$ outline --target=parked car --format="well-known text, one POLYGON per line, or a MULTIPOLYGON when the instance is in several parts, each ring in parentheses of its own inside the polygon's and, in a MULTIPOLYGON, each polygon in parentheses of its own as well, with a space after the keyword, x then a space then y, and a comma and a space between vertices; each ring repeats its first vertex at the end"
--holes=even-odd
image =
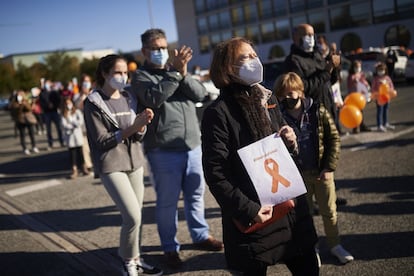
POLYGON ((0 110, 7 110, 9 105, 9 99, 7 98, 0 98, 0 110))
POLYGON ((398 46, 390 46, 382 48, 371 48, 367 51, 360 53, 345 56, 351 61, 356 60, 362 60, 362 70, 365 74, 369 82, 371 82, 375 71, 375 66, 379 61, 386 62, 386 55, 389 50, 394 50, 397 56, 397 60, 394 66, 394 74, 393 78, 395 80, 404 78, 405 76, 406 67, 408 58, 406 53, 398 46))
POLYGON ((355 60, 360 60, 362 63, 362 70, 364 73, 368 81, 371 83, 371 82, 373 78, 373 74, 375 71, 375 66, 379 61, 385 62, 385 55, 380 51, 367 51, 362 53, 352 54, 345 57, 350 60, 352 62, 355 60))
POLYGON ((405 77, 407 81, 414 81, 414 54, 411 54, 408 58, 408 60, 406 66, 405 73, 405 77))

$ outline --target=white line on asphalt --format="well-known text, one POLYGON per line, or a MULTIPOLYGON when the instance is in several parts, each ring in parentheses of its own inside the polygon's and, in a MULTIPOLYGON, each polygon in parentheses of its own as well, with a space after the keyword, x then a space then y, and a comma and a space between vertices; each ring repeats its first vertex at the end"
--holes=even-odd
POLYGON ((409 127, 409 128, 402 130, 398 132, 388 132, 384 133, 380 132, 370 132, 364 133, 365 135, 365 139, 361 136, 359 140, 363 144, 361 145, 350 148, 350 151, 353 152, 367 149, 368 148, 372 147, 381 142, 398 138, 399 137, 414 131, 414 127, 409 127))
POLYGON ((10 196, 14 197, 15 196, 20 195, 39 190, 55 186, 63 184, 63 182, 59 180, 55 179, 51 179, 53 180, 50 180, 35 184, 23 187, 10 190, 6 191, 6 193, 10 196))

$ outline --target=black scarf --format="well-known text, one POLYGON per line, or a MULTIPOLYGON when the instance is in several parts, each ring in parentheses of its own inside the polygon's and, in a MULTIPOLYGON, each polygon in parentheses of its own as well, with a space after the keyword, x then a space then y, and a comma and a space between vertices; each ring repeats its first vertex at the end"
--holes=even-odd
POLYGON ((265 107, 262 106, 261 101, 263 94, 259 86, 255 85, 251 87, 238 84, 234 84, 229 87, 230 92, 234 97, 240 106, 243 114, 255 142, 275 132, 269 119, 266 113, 265 107))

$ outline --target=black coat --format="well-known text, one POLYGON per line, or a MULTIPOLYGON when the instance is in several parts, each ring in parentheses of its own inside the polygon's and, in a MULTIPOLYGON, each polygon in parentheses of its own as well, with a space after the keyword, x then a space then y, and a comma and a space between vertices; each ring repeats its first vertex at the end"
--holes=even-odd
POLYGON ((338 80, 338 74, 337 70, 333 70, 331 74, 327 69, 327 63, 320 53, 315 51, 310 53, 304 51, 295 45, 291 45, 291 51, 284 61, 284 68, 285 72, 294 72, 300 76, 304 84, 304 88, 305 96, 311 97, 317 102, 322 103, 330 112, 334 119, 336 117, 335 106, 332 94, 332 84, 338 80))
MULTIPOLYGON (((251 234, 243 234, 234 226, 233 217, 245 223, 253 220, 260 208, 259 198, 249 177, 237 153, 238 149, 254 142, 246 121, 243 116, 241 108, 234 97, 222 92, 218 99, 205 110, 202 121, 202 134, 203 166, 206 182, 221 208, 222 215, 223 237, 226 260, 229 268, 243 269, 243 265, 248 265, 250 260, 259 260, 271 265, 286 257, 297 254, 314 247, 317 238, 312 218, 309 212, 307 202, 304 196, 297 198, 295 208, 286 216, 263 229, 251 234)), ((277 129, 286 124, 276 103, 276 99, 273 95, 269 102, 269 113, 273 126, 277 129)))

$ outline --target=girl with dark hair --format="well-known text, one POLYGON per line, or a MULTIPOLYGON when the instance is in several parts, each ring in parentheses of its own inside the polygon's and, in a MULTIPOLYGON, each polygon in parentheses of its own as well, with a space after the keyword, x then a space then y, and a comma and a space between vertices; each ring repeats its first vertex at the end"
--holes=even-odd
POLYGON ((145 263, 140 257, 139 239, 140 235, 144 188, 143 178, 144 174, 144 157, 141 147, 141 141, 146 132, 146 125, 150 123, 154 115, 152 110, 148 108, 137 115, 137 101, 135 97, 124 89, 127 83, 128 74, 127 61, 119 55, 109 55, 100 59, 96 73, 97 88, 89 94, 84 103, 84 113, 88 140, 92 156, 95 174, 99 176, 107 191, 120 211, 122 218, 120 238, 120 245, 118 253, 123 260, 123 275, 136 276, 140 273, 152 275, 163 275, 161 270, 145 263))

